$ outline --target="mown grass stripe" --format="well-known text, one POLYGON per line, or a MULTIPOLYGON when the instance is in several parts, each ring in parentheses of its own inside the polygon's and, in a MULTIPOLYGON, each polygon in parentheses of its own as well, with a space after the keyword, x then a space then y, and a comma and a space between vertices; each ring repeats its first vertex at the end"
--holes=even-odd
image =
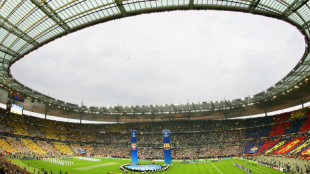
POLYGON ((77 168, 74 169, 78 170, 88 170, 101 167, 107 166, 115 164, 120 164, 115 162, 112 162, 108 163, 100 164, 88 166, 77 168))
MULTIPOLYGON (((113 172, 116 173, 124 173, 120 169, 120 165, 129 163, 131 159, 121 159, 123 160, 101 158, 101 162, 93 162, 74 159, 70 159, 66 160, 74 162, 72 166, 62 166, 38 160, 16 160, 19 165, 24 168, 29 162, 30 166, 29 168, 32 173, 35 167, 37 172, 37 170, 43 168, 47 170, 48 172, 53 171, 53 173, 58 173, 62 170, 62 173, 69 172, 75 174, 85 174, 86 170, 88 174, 93 174, 113 172), (84 168, 86 167, 90 167, 90 169, 84 170, 78 170, 78 168, 84 168), (102 167, 96 166, 94 165, 102 165, 102 167)), ((198 174, 202 173, 213 174, 246 174, 246 172, 238 168, 233 165, 233 161, 252 169, 253 174, 279 174, 282 172, 263 166, 257 165, 253 166, 243 160, 235 159, 230 159, 228 160, 223 160, 219 162, 209 163, 182 164, 181 161, 173 161, 173 166, 172 164, 168 170, 169 171, 161 172, 163 174, 198 174)), ((151 161, 138 161, 142 164, 147 164, 151 163, 151 161)), ((156 162, 156 164, 163 165, 164 162, 156 162)), ((140 174, 142 173, 136 172, 129 172, 135 174, 140 174)))

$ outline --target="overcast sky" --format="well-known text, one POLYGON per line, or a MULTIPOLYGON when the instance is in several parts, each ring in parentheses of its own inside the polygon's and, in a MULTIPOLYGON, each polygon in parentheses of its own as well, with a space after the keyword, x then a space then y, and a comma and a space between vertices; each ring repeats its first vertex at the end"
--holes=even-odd
POLYGON ((198 102, 240 98, 250 96, 267 89, 286 75, 297 63, 303 54, 305 46, 303 37, 296 28, 285 22, 270 18, 242 13, 211 11, 187 11, 150 14, 126 18, 97 25, 74 33, 56 40, 26 56, 21 60, 14 64, 11 70, 14 77, 20 82, 27 86, 52 97, 79 105, 83 99, 84 105, 99 106, 159 104, 198 102))

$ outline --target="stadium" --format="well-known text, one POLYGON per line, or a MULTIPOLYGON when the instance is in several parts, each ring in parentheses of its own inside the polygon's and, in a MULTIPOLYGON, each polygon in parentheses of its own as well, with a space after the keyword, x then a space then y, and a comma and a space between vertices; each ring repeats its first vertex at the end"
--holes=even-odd
POLYGON ((283 173, 310 173, 310 108, 304 105, 310 101, 310 86, 309 82, 310 70, 310 51, 308 46, 310 35, 310 3, 305 0, 183 0, 176 1, 172 0, 102 0, 98 1, 72 0, 55 1, 51 0, 20 0, 16 1, 0 0, 0 138, 0 173, 159 173, 283 173), (178 104, 137 105, 127 106, 123 105, 102 107, 78 105, 51 97, 24 85, 15 79, 11 73, 12 65, 29 54, 59 38, 95 25, 132 16, 161 12, 179 11, 182 10, 214 10, 240 12, 268 17, 283 21, 297 28, 304 38, 305 48, 303 55, 291 71, 271 87, 251 96, 229 100, 197 102, 178 104), (78 123, 63 122, 47 119, 49 115, 59 118, 78 120, 78 123), (279 114, 268 115, 268 113, 289 108, 300 105, 298 109, 279 114), (263 113, 264 117, 242 119, 241 117, 263 113), (88 124, 84 121, 103 122, 111 124, 88 124), (44 117, 33 117, 39 114, 44 117))

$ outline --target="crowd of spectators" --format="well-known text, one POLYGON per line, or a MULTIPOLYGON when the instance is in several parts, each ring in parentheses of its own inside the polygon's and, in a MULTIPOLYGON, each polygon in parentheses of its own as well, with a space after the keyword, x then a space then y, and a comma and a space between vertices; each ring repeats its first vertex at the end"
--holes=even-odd
POLYGON ((36 141, 36 142, 46 153, 51 155, 54 154, 60 154, 60 152, 53 146, 52 145, 52 144, 47 141, 36 141))
POLYGON ((5 137, 6 142, 10 144, 11 147, 17 150, 17 152, 24 154, 31 153, 31 151, 20 141, 16 138, 14 137, 5 137))
POLYGON ((31 173, 27 171, 14 164, 10 161, 0 156, 0 174, 29 174, 31 173))
MULTIPOLYGON (((252 146, 263 146, 265 140, 273 142, 278 136, 289 135, 293 132, 303 133, 309 131, 308 121, 310 117, 305 117, 309 112, 308 108, 274 116, 249 119, 223 120, 192 120, 161 122, 145 123, 131 123, 121 124, 99 125, 77 124, 60 122, 25 116, 20 116, 0 111, 0 152, 6 152, 26 154, 67 154, 65 155, 79 154, 79 148, 86 148, 86 155, 94 155, 119 158, 130 157, 130 143, 129 130, 138 130, 137 140, 139 156, 142 159, 150 159, 163 158, 162 149, 162 130, 167 129, 171 131, 171 141, 172 157, 175 159, 187 159, 232 156, 237 156, 247 152, 244 151, 246 143, 255 142, 252 146), (285 124, 285 129, 278 130, 283 126, 285 124), (307 124, 305 127, 303 123, 307 124)), ((293 135, 291 140, 297 136, 293 135)), ((309 148, 307 146, 302 148, 309 148)))
POLYGON ((114 158, 130 158, 130 147, 122 145, 117 145, 113 144, 109 145, 98 144, 94 145, 94 154, 97 156, 109 157, 114 158))
POLYGON ((269 166, 267 167, 279 169, 282 168, 285 173, 301 173, 310 174, 310 163, 304 160, 302 160, 294 158, 289 158, 278 156, 246 156, 245 159, 255 161, 260 165, 269 166))

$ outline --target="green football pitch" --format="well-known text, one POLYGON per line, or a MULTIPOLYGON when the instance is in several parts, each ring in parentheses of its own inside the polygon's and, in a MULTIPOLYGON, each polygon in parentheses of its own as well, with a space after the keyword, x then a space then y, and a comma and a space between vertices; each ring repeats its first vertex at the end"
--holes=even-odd
MULTIPOLYGON (((37 172, 43 168, 50 173, 50 171, 53 171, 53 174, 59 174, 61 170, 63 174, 66 172, 74 174, 104 174, 109 172, 118 173, 123 173, 120 167, 122 164, 126 164, 131 161, 127 159, 111 159, 101 158, 101 162, 93 162, 72 158, 74 159, 65 159, 68 161, 72 161, 74 165, 65 166, 61 166, 56 164, 50 163, 40 160, 20 160, 12 159, 12 162, 18 165, 23 168, 25 168, 32 173, 37 172)), ((259 165, 254 164, 243 160, 237 159, 226 159, 219 162, 207 163, 200 163, 182 164, 181 161, 173 161, 173 165, 169 167, 167 171, 160 173, 173 174, 202 174, 206 173, 215 174, 246 174, 246 172, 234 166, 233 161, 244 166, 251 169, 253 174, 273 174, 282 173, 282 172, 266 167, 259 165)), ((139 163, 144 164, 150 164, 152 161, 139 161, 139 163)), ((162 166, 163 162, 156 162, 156 164, 161 164, 162 166)), ((142 172, 127 172, 135 174, 142 172)))

